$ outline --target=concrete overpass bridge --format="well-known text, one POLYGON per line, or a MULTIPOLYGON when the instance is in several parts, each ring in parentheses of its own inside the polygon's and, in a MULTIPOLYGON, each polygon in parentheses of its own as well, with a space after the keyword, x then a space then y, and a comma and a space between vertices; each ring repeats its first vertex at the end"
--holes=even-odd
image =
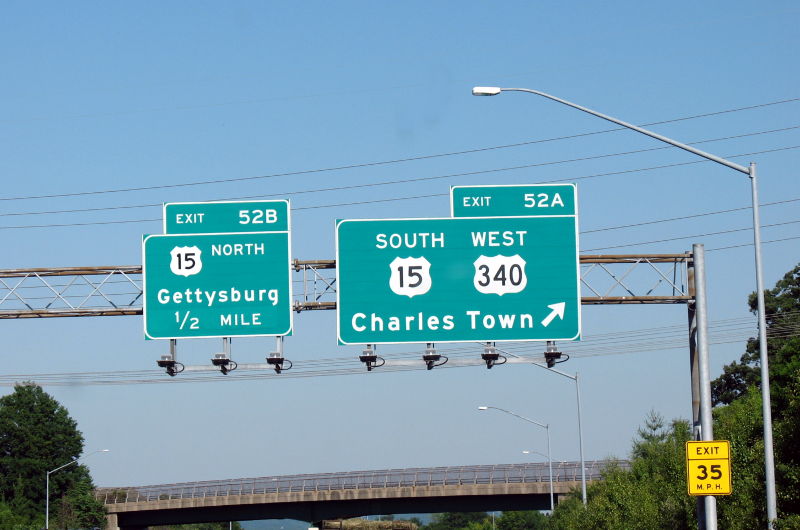
MULTIPOLYGON (((397 469, 251 478, 132 487, 98 488, 94 494, 109 511, 107 530, 140 530, 157 525, 208 522, 238 521, 287 518, 308 521, 345 518, 366 515, 511 510, 549 510, 549 474, 547 462, 518 464, 397 469)), ((580 462, 553 462, 553 490, 557 500, 573 489, 580 489, 580 462)), ((586 481, 599 480, 606 461, 586 461, 586 481)), ((628 467, 628 461, 619 461, 618 465, 628 467)))

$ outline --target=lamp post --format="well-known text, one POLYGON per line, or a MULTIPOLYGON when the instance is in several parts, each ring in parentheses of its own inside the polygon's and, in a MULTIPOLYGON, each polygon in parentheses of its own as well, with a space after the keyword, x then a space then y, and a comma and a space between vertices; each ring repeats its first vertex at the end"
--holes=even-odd
MULTIPOLYGON (((771 528, 777 517, 777 507, 775 481, 773 444, 766 329, 760 230, 760 220, 756 163, 751 163, 746 167, 640 127, 540 91, 524 88, 474 87, 471 94, 481 96, 493 96, 505 91, 527 92, 552 100, 603 119, 666 143, 748 175, 750 179, 753 216, 754 243, 758 316, 763 425, 767 506, 768 523, 771 528)), ((713 434, 711 417, 701 418, 702 431, 700 436, 704 440, 713 440, 713 434)), ((701 408, 711 411, 710 392, 708 388, 700 395, 707 394, 708 403, 701 403, 701 408)), ((699 361, 708 364, 708 357, 699 361)), ((710 381, 704 383, 710 386, 710 381)))
POLYGON ((46 511, 45 530, 49 530, 49 481, 50 475, 56 472, 77 462, 83 458, 86 458, 96 453, 103 452, 109 452, 109 449, 100 449, 88 454, 83 457, 77 458, 61 466, 50 471, 46 471, 46 511))
POLYGON ((550 437, 549 424, 544 424, 499 407, 489 406, 479 406, 478 410, 484 411, 490 409, 497 410, 509 414, 527 422, 534 424, 543 428, 546 430, 547 436, 548 455, 547 456, 549 465, 550 487, 550 506, 551 512, 554 508, 554 497, 552 477, 552 460, 550 456, 550 437))
MULTIPOLYGON (((577 371, 574 376, 556 369, 544 366, 534 363, 534 365, 567 378, 575 382, 577 405, 577 413, 580 463, 581 469, 581 485, 582 501, 585 506, 587 503, 587 496, 585 470, 584 451, 584 445, 582 431, 581 396, 579 382, 579 374, 577 371)), ((508 356, 512 353, 497 349, 508 356)))
POLYGON ((548 454, 546 455, 536 451, 530 450, 523 450, 522 453, 527 455, 532 453, 548 458, 549 474, 550 499, 551 501, 551 513, 554 508, 554 493, 553 484, 552 461, 550 447, 549 428, 548 430, 548 454))

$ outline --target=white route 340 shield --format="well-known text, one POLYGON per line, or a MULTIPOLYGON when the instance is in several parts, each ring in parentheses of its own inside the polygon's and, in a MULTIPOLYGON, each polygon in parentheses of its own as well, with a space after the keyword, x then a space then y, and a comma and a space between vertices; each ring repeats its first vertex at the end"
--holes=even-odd
POLYGON ((521 292, 527 285, 527 277, 525 269, 526 262, 519 254, 511 256, 497 255, 491 257, 482 255, 474 262, 475 272, 473 281, 475 289, 482 293, 501 295, 521 292))

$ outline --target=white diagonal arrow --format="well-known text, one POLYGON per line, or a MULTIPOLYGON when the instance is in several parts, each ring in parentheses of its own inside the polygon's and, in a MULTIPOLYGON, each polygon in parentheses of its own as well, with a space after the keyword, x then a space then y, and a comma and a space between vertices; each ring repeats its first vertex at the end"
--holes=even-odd
POLYGON ((540 323, 544 326, 542 327, 546 327, 557 317, 563 320, 565 309, 565 302, 562 302, 554 304, 548 305, 548 308, 552 309, 551 313, 540 323))

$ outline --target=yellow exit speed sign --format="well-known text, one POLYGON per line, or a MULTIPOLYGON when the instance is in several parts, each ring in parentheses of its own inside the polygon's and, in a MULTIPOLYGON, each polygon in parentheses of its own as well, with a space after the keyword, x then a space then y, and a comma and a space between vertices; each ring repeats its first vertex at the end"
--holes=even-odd
POLYGON ((725 440, 717 441, 686 441, 687 477, 688 493, 695 496, 716 495, 730 495, 732 491, 730 448, 729 441, 725 440))

